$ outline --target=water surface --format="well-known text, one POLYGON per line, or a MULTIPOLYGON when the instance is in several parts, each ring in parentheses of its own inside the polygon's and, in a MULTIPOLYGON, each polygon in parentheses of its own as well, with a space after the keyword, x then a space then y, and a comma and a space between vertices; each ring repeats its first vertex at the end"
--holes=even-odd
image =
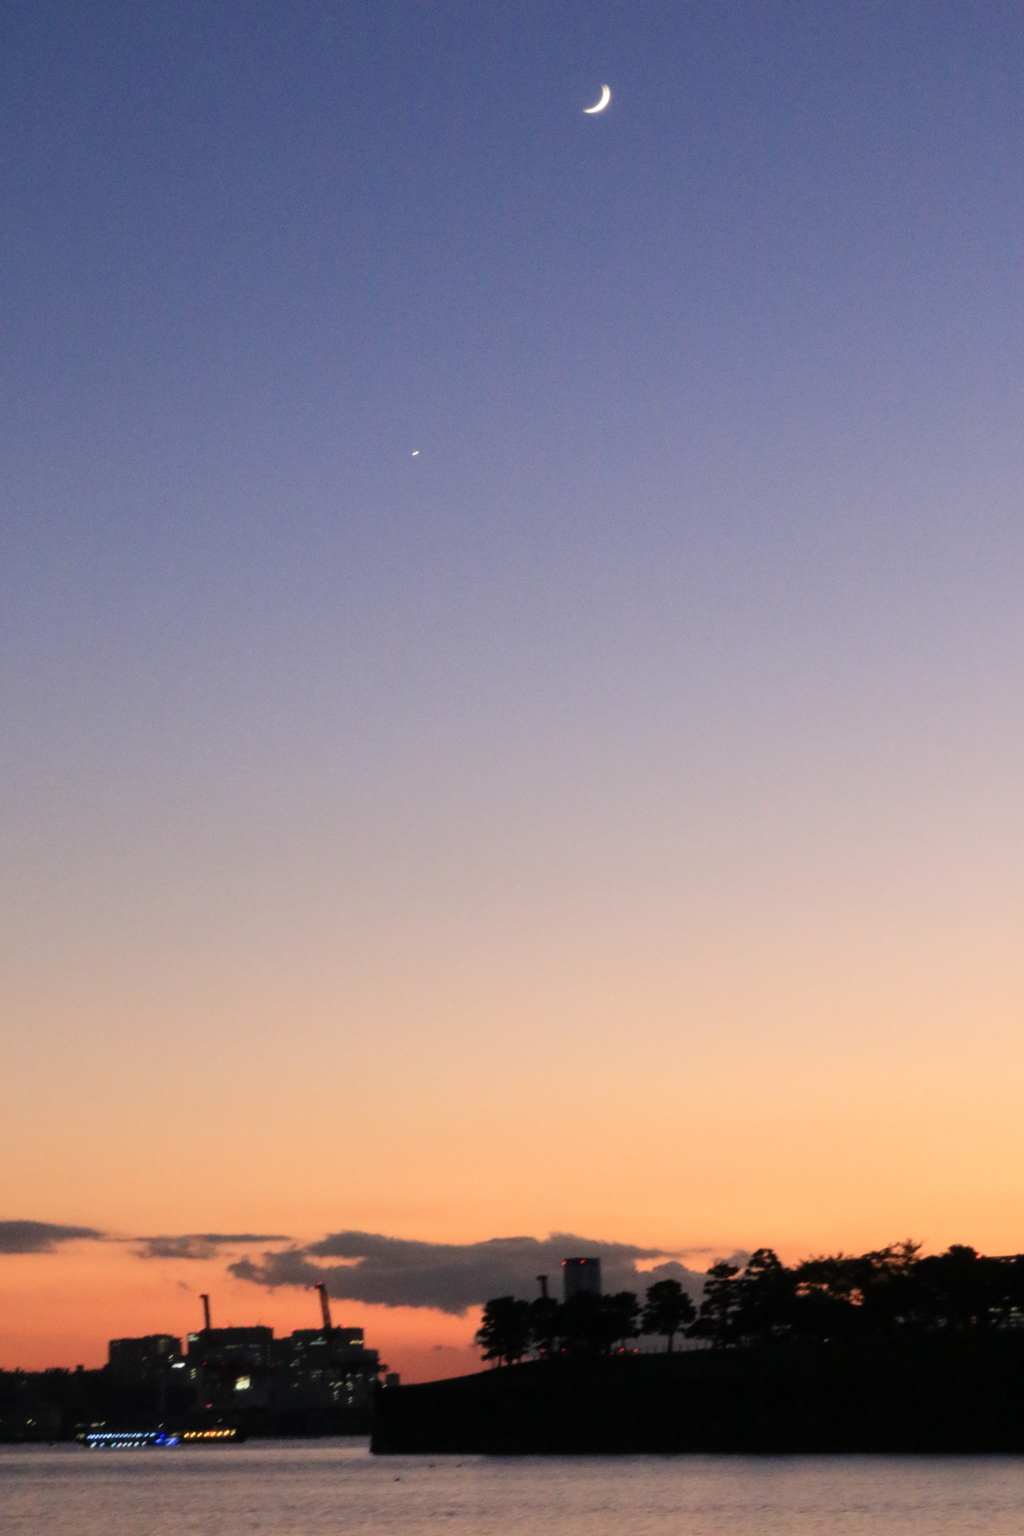
POLYGON ((622 1536, 879 1536, 1018 1536, 1024 1531, 1024 1458, 722 1457, 699 1456, 598 1458, 370 1457, 366 1442, 256 1442, 230 1447, 90 1454, 76 1447, 0 1447, 0 1528, 6 1536, 314 1536, 344 1532, 356 1536, 622 1536))

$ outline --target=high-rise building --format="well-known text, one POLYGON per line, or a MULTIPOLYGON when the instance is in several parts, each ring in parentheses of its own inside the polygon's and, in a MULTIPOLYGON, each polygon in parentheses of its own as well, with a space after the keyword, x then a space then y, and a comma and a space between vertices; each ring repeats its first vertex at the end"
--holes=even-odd
POLYGON ((380 1365, 378 1352, 365 1348, 362 1328, 333 1327, 329 1330, 294 1330, 289 1338, 276 1341, 275 1348, 278 1367, 275 1385, 275 1402, 281 1406, 320 1408, 338 1407, 364 1410, 369 1408, 373 1386, 378 1378, 380 1365))
POLYGON ((152 1379, 182 1361, 181 1340, 175 1336, 157 1334, 135 1338, 126 1338, 109 1340, 108 1367, 110 1374, 126 1381, 143 1381, 152 1379))
POLYGON ((265 1326, 204 1329, 188 1335, 187 1361, 190 1380, 194 1386, 197 1406, 203 1408, 267 1406, 269 1402, 274 1339, 273 1330, 265 1326))
POLYGON ((601 1282, 600 1259, 593 1257, 573 1257, 562 1260, 563 1300, 567 1301, 578 1293, 601 1295, 601 1282))

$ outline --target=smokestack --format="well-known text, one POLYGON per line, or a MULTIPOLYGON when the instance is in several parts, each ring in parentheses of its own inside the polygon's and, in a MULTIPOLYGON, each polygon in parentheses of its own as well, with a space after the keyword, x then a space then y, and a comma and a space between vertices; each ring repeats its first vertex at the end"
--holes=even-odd
POLYGON ((200 1299, 202 1301, 204 1314, 204 1324, 205 1330, 209 1331, 211 1327, 209 1296, 206 1294, 201 1294, 200 1299))
POLYGON ((536 1277, 540 1287, 541 1297, 546 1300, 549 1296, 548 1287, 548 1277, 545 1273, 536 1277))
POLYGON ((326 1336, 332 1332, 332 1325, 326 1283, 320 1282, 314 1287, 319 1294, 322 1314, 323 1330, 326 1336))

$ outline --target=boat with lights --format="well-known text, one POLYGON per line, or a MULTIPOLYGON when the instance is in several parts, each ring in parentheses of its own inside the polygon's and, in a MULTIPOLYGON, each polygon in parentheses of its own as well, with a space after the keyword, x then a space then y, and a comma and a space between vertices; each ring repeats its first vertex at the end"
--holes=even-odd
POLYGON ((168 1449, 180 1446, 203 1446, 239 1443, 246 1438, 237 1427, 221 1425, 172 1431, 163 1429, 139 1430, 121 1430, 93 1429, 80 1434, 77 1441, 87 1449, 97 1451, 129 1451, 149 1449, 168 1449))

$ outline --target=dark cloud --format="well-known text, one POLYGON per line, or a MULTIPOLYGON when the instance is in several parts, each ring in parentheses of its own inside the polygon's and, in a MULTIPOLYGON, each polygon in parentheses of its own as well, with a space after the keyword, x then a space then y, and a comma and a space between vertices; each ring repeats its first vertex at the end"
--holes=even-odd
POLYGON ((87 1227, 60 1225, 28 1220, 0 1221, 0 1254, 6 1255, 51 1252, 61 1243, 83 1239, 101 1241, 107 1236, 103 1232, 87 1227))
POLYGON ((527 1297, 537 1294, 537 1274, 548 1273, 553 1295, 559 1292, 561 1260, 578 1254, 601 1258, 602 1282, 605 1291, 642 1290, 651 1278, 637 1269, 637 1261, 656 1259, 673 1261, 658 1267, 657 1279, 670 1274, 699 1295, 704 1277, 675 1262, 667 1250, 590 1239, 571 1234, 554 1233, 542 1240, 530 1237, 496 1238, 472 1244, 438 1244, 345 1230, 302 1248, 263 1254, 258 1263, 246 1258, 228 1266, 236 1277, 272 1288, 280 1286, 308 1287, 322 1280, 333 1298, 396 1307, 426 1307, 457 1315, 493 1297, 509 1293, 527 1297), (330 1258, 344 1261, 336 1264, 322 1263, 330 1258))
POLYGON ((193 1260, 208 1259, 216 1256, 222 1248, 254 1243, 292 1241, 287 1235, 243 1233, 230 1234, 216 1233, 169 1235, 145 1237, 136 1240, 142 1245, 137 1251, 139 1257, 146 1259, 174 1259, 193 1260))
POLYGON ((645 1286, 664 1279, 675 1279, 693 1296, 699 1295, 703 1288, 704 1275, 692 1271, 676 1260, 670 1260, 650 1267, 643 1273, 642 1279, 645 1286))

